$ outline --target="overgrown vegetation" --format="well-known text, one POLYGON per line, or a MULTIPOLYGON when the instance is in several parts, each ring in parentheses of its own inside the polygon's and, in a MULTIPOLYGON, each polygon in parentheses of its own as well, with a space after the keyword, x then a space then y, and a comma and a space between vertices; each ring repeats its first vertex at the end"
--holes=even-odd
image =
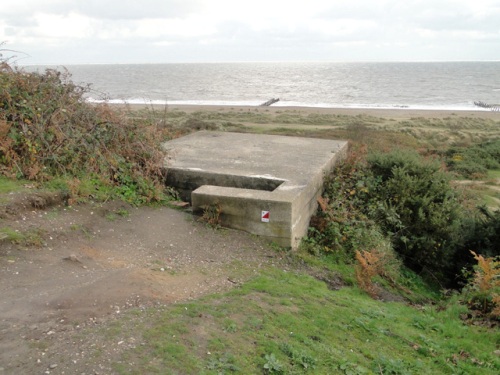
POLYGON ((312 251, 321 251, 333 254, 337 260, 354 262, 356 252, 365 252, 383 248, 384 241, 388 241, 407 267, 442 287, 458 287, 462 268, 471 269, 475 262, 468 251, 472 250, 489 257, 500 255, 499 243, 500 215, 498 211, 491 212, 485 208, 475 209, 462 204, 464 199, 450 184, 450 177, 441 171, 439 161, 419 156, 416 152, 396 150, 388 153, 374 153, 365 158, 353 155, 349 161, 336 169, 327 182, 325 193, 320 203, 322 209, 313 222, 314 226, 306 246, 312 251))
POLYGON ((10 66, 5 62, 0 62, 0 174, 12 178, 25 179, 41 182, 57 179, 62 182, 60 186, 75 196, 100 196, 104 192, 137 204, 164 200, 164 186, 163 153, 159 144, 170 136, 168 129, 157 121, 150 121, 130 119, 105 105, 91 105, 82 98, 89 88, 76 85, 71 81, 69 73, 50 70, 40 73, 35 72, 29 73, 10 66))
POLYGON ((497 140, 489 141, 466 147, 451 147, 444 152, 446 159, 446 163, 450 170, 466 178, 475 179, 484 178, 487 176, 488 170, 496 170, 500 169, 500 139, 497 140))

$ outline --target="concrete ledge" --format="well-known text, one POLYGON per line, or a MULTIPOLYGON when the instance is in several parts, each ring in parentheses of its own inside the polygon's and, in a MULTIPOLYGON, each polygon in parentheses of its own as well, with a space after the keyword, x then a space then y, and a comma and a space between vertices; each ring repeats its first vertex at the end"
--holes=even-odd
POLYGON ((175 186, 185 201, 191 201, 191 193, 195 190, 204 185, 212 185, 222 187, 231 187, 243 189, 247 189, 269 191, 273 191, 285 181, 283 180, 263 177, 243 176, 219 173, 215 173, 207 171, 189 169, 169 168, 166 182, 168 186, 175 186))
POLYGON ((317 208, 317 199, 322 192, 325 174, 331 171, 336 164, 345 158, 347 151, 347 142, 340 141, 295 137, 202 131, 165 143, 164 147, 169 154, 166 161, 167 175, 167 184, 178 189, 186 200, 191 201, 194 211, 200 211, 207 206, 218 204, 222 210, 221 217, 222 225, 247 231, 266 238, 284 246, 296 248, 307 231, 310 218, 317 208))
POLYGON ((290 241, 292 234, 292 229, 290 225, 292 221, 292 202, 275 198, 271 192, 232 188, 205 185, 192 192, 192 202, 193 210, 200 212, 206 207, 212 205, 219 205, 221 209, 221 225, 246 231, 266 238, 283 246, 291 246, 290 241), (262 211, 267 211, 270 213, 269 222, 262 222, 262 211))

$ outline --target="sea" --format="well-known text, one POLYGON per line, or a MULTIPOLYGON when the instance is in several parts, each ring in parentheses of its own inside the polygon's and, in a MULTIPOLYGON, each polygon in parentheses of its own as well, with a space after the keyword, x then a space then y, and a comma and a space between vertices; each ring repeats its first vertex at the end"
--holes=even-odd
POLYGON ((272 106, 295 106, 337 108, 431 109, 436 110, 491 110, 477 106, 475 101, 498 106, 500 102, 500 61, 483 62, 277 62, 130 64, 97 64, 54 66, 31 66, 26 69, 42 71, 46 68, 66 70, 71 74, 71 80, 76 84, 90 87, 85 99, 94 102, 107 101, 111 103, 212 105, 219 106, 259 105, 273 98, 280 100, 272 106))

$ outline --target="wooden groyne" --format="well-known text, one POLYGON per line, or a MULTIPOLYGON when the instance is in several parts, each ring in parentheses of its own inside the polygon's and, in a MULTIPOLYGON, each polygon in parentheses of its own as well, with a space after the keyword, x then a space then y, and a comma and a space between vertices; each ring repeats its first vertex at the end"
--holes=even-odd
POLYGON ((489 109, 496 112, 500 112, 500 104, 493 104, 495 105, 484 103, 486 102, 478 101, 474 101, 474 105, 482 108, 489 109))
POLYGON ((275 103, 279 101, 281 99, 277 98, 271 98, 271 99, 259 105, 262 106, 270 106, 275 103))

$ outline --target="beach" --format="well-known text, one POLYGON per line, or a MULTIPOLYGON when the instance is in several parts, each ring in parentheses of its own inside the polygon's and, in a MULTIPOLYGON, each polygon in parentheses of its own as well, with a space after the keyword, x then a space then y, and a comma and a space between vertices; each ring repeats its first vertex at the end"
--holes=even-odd
MULTIPOLYGON (((415 118, 437 118, 439 119, 452 117, 459 118, 468 118, 487 119, 500 121, 500 112, 484 110, 438 110, 434 109, 430 110, 401 108, 395 109, 359 108, 329 108, 313 107, 257 106, 231 106, 209 105, 166 105, 167 111, 181 111, 186 113, 203 112, 238 112, 251 111, 259 113, 273 114, 277 114, 285 112, 291 112, 302 115, 317 114, 332 115, 355 116, 363 115, 387 119, 404 120, 415 118)), ((165 111, 165 105, 133 104, 111 104, 122 108, 126 107, 134 111, 149 108, 153 108, 157 111, 165 111)))

